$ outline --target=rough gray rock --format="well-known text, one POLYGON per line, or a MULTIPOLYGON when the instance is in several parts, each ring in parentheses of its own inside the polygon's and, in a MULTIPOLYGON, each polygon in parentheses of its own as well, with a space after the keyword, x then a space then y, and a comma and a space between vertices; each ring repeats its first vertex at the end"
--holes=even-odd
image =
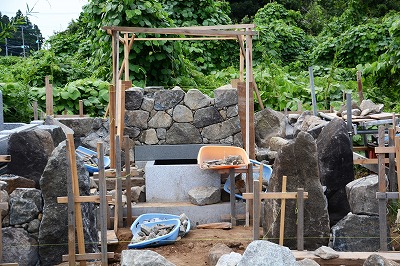
POLYGON ((346 192, 349 203, 350 204, 351 212, 355 214, 379 214, 378 200, 376 198, 376 192, 378 192, 378 175, 370 175, 365 177, 359 178, 351 182, 346 185, 346 192))
POLYGON ((382 104, 376 104, 370 100, 368 98, 367 100, 363 100, 360 105, 360 108, 362 112, 362 115, 366 115, 372 113, 381 113, 383 109, 384 105, 382 104))
POLYGON ((223 121, 223 119, 216 107, 211 106, 209 107, 199 109, 194 113, 194 117, 193 124, 198 128, 204 127, 210 125, 219 123, 223 121))
POLYGON ((166 144, 194 144, 201 143, 202 139, 199 130, 191 124, 187 123, 174 123, 171 127, 171 128, 167 130, 166 135, 166 144))
MULTIPOLYGON (((94 118, 90 117, 84 117, 79 119, 73 118, 59 118, 55 119, 57 120, 61 123, 70 128, 73 129, 74 133, 74 138, 80 138, 86 136, 93 128, 93 124, 94 118)), ((46 119, 45 124, 51 124, 51 118, 48 119, 46 116, 46 119)))
MULTIPOLYGON (((40 181, 44 203, 43 212, 43 216, 39 231, 39 255, 43 266, 50 265, 55 265, 61 263, 62 255, 68 254, 68 233, 67 204, 58 204, 57 197, 67 196, 67 174, 66 151, 65 142, 62 142, 54 151, 49 159, 40 181)), ((83 221, 84 235, 87 253, 94 253, 98 252, 98 236, 93 203, 81 203, 83 221)), ((89 186, 90 184, 89 175, 84 166, 84 162, 77 157, 77 166, 80 195, 90 195, 89 186)))
POLYGON ((34 219, 38 217, 39 213, 41 213, 43 209, 43 202, 40 190, 33 188, 16 188, 10 195, 10 202, 9 200, 10 208, 9 214, 10 216, 10 225, 18 225, 28 223, 34 219))
POLYGON ((97 142, 102 141, 104 145, 104 147, 106 154, 108 154, 110 147, 110 136, 108 128, 108 121, 105 121, 100 127, 95 130, 92 131, 82 138, 81 143, 82 141, 82 145, 93 150, 97 150, 97 142))
POLYGON ((152 98, 144 97, 142 102, 141 109, 145 111, 151 112, 153 110, 154 106, 154 99, 152 98))
POLYGON ((326 246, 322 246, 320 247, 314 251, 314 254, 319 257, 325 260, 327 260, 337 258, 339 257, 339 253, 331 248, 326 246))
POLYGON ((232 253, 222 255, 218 261, 216 265, 217 266, 236 266, 239 262, 241 260, 242 256, 241 254, 234 252, 230 252, 232 253))
POLYGON ((270 137, 285 137, 286 135, 285 131, 286 127, 286 117, 281 113, 273 110, 269 108, 265 108, 265 109, 255 114, 255 137, 256 145, 261 148, 265 148, 269 147, 270 137))
POLYGON ((201 133, 203 137, 209 140, 214 141, 226 138, 240 132, 240 122, 239 117, 236 117, 229 119, 220 123, 211 125, 204 127, 202 133, 201 133))
POLYGON ((279 151, 281 148, 282 147, 288 144, 289 140, 279 137, 271 137, 269 144, 269 148, 273 151, 279 151))
POLYGON ((125 123, 127 127, 136 127, 142 129, 147 129, 148 127, 147 121, 148 121, 149 116, 149 112, 141 110, 135 110, 133 111, 125 111, 125 123))
POLYGON ((8 194, 10 194, 17 188, 35 188, 36 184, 34 180, 29 179, 16 175, 10 174, 0 175, 0 181, 2 181, 6 182, 7 185, 5 189, 6 190, 8 194))
POLYGON ((191 109, 194 110, 201 108, 207 107, 208 106, 212 103, 212 99, 208 96, 204 94, 200 91, 196 89, 190 89, 186 94, 184 98, 184 104, 191 109))
POLYGON ((155 252, 150 250, 123 250, 121 254, 121 266, 174 266, 176 265, 170 262, 162 256, 155 252))
POLYGON ((231 88, 233 87, 229 84, 218 88, 214 90, 215 106, 215 107, 220 108, 238 104, 238 98, 237 89, 235 88, 231 88))
POLYGON ((184 91, 180 89, 172 89, 174 90, 169 90, 159 91, 155 92, 154 97, 154 108, 156 111, 160 111, 167 110, 171 108, 173 108, 180 103, 183 99, 185 95, 184 91))
POLYGON ((296 260, 290 249, 284 246, 281 246, 271 242, 263 240, 257 240, 250 243, 243 254, 242 258, 236 266, 293 266, 297 265, 296 260))
MULTIPOLYGON (((337 251, 356 252, 373 252, 380 249, 380 243, 379 218, 378 216, 358 215, 350 213, 331 228, 332 233, 329 245, 332 248, 337 251)), ((390 245, 388 245, 388 250, 390 250, 390 245)))
POLYGON ((22 228, 7 227, 2 229, 2 244, 3 248, 2 257, 2 263, 17 263, 20 265, 38 265, 39 261, 38 250, 38 243, 35 238, 31 236, 22 228))
MULTIPOLYGON (((282 192, 282 177, 287 175, 287 191, 296 192, 298 188, 304 188, 304 192, 308 192, 308 199, 305 200, 304 207, 304 248, 308 250, 314 250, 323 245, 327 245, 330 230, 329 225, 329 217, 326 203, 319 177, 316 146, 314 138, 309 134, 301 131, 296 138, 281 148, 275 161, 273 167, 273 172, 269 182, 268 191, 275 192, 282 192)), ((280 200, 265 200, 264 211, 264 219, 263 230, 266 237, 277 240, 279 238, 280 222, 279 216, 281 204, 280 200)), ((286 205, 285 220, 284 245, 292 249, 297 249, 297 218, 296 211, 297 205, 295 200, 287 200, 286 205)))
MULTIPOLYGON (((9 203, 9 194, 4 190, 0 190, 0 202, 5 202, 9 203)), ((8 205, 7 209, 2 209, 0 210, 0 214, 2 218, 6 216, 7 214, 8 216, 9 211, 9 207, 8 205)))
POLYGON ((152 128, 166 128, 170 127, 172 123, 172 119, 170 115, 164 111, 159 111, 153 116, 152 116, 148 123, 148 126, 152 128))
POLYGON ((136 110, 140 108, 142 104, 143 98, 144 96, 143 89, 139 87, 133 87, 126 90, 125 91, 125 109, 128 110, 136 110))
POLYGON ((328 122, 318 117, 313 115, 310 111, 307 111, 300 115, 300 116, 297 121, 294 125, 294 134, 297 135, 300 131, 304 131, 309 133, 310 134, 316 139, 319 135, 323 128, 325 126, 329 123, 328 122))
POLYGON ((193 204, 200 206, 208 205, 217 203, 221 201, 221 189, 216 187, 196 187, 191 189, 188 193, 190 201, 193 204))
POLYGON ((216 243, 210 250, 208 256, 208 264, 211 266, 215 266, 223 254, 228 254, 233 251, 231 248, 229 248, 226 244, 220 243, 216 243))
POLYGON ((336 118, 331 121, 324 127, 317 140, 318 158, 318 162, 321 182, 323 186, 326 186, 326 190, 325 194, 328 201, 328 208, 330 221, 330 225, 332 226, 345 216, 350 211, 350 207, 348 201, 345 191, 345 186, 350 182, 354 180, 353 159, 353 152, 351 146, 351 141, 347 131, 346 124, 342 119, 336 118))
POLYGON ((40 125, 36 128, 43 130, 44 130, 50 133, 52 137, 53 141, 54 147, 57 147, 59 143, 60 143, 66 139, 66 136, 64 132, 60 126, 52 125, 40 125))
POLYGON ((158 139, 156 130, 153 128, 143 131, 141 138, 141 141, 146 144, 148 145, 152 145, 157 144, 159 140, 158 139))
POLYGON ((321 265, 319 264, 313 260, 311 259, 305 258, 305 259, 298 261, 297 260, 297 265, 300 266, 317 266, 321 265))
POLYGON ((400 266, 400 264, 394 261, 389 260, 377 254, 371 254, 364 263, 363 266, 400 266))
POLYGON ((193 122, 193 114, 191 110, 187 107, 183 105, 178 105, 174 108, 173 113, 173 120, 179 123, 189 122, 193 122))
POLYGON ((232 105, 234 106, 229 106, 227 109, 226 116, 227 118, 231 118, 237 116, 238 116, 238 106, 236 105, 232 105))
POLYGON ((36 188, 39 188, 39 181, 45 167, 48 159, 54 149, 53 140, 50 133, 46 131, 38 129, 34 129, 34 130, 18 132, 11 135, 8 144, 8 154, 11 155, 12 160, 7 164, 7 172, 12 174, 19 175, 32 180, 35 181, 36 188))

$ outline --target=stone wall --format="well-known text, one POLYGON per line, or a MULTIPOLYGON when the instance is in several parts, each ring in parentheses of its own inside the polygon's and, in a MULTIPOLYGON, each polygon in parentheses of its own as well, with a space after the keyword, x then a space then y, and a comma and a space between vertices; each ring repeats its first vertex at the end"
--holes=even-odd
POLYGON ((237 90, 229 85, 214 89, 214 99, 196 89, 191 89, 185 93, 181 88, 176 87, 171 90, 165 90, 161 88, 147 88, 143 89, 137 87, 131 88, 126 91, 125 110, 125 134, 135 141, 136 145, 179 144, 197 144, 199 143, 226 144, 238 146, 242 146, 242 141, 238 111, 238 101, 237 90))

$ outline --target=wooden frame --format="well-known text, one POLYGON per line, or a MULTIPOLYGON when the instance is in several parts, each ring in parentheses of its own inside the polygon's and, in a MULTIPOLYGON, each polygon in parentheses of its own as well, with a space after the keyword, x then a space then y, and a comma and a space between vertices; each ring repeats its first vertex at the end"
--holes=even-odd
MULTIPOLYGON (((250 83, 254 82, 254 78, 252 68, 252 37, 258 35, 258 32, 254 31, 255 24, 240 24, 236 25, 197 26, 187 27, 165 28, 122 27, 120 26, 106 26, 101 29, 108 31, 106 32, 112 36, 113 80, 112 85, 115 89, 116 95, 116 99, 110 100, 118 111, 117 115, 110 107, 110 118, 116 119, 116 130, 110 130, 110 139, 114 140, 116 133, 122 137, 123 128, 119 128, 118 120, 122 117, 120 113, 125 109, 118 106, 121 101, 121 85, 119 79, 125 70, 125 81, 129 80, 129 52, 133 44, 134 40, 146 41, 153 40, 170 40, 174 41, 181 40, 207 40, 216 39, 220 40, 235 39, 239 41, 240 51, 240 81, 243 81, 244 61, 246 64, 246 104, 245 127, 246 136, 244 142, 246 152, 253 158, 250 152, 254 151, 254 140, 250 141, 250 137, 254 134, 250 134, 250 126, 254 131, 254 126, 249 124, 250 115, 254 115, 254 111, 250 113, 250 105, 249 101, 250 93, 250 83), (136 33, 174 35, 178 35, 182 37, 160 38, 135 38, 136 33), (119 44, 121 41, 124 45, 124 59, 121 68, 119 66, 119 44), (195 36, 190 39, 185 36, 195 36), (122 33, 124 37, 119 37, 122 33), (129 33, 132 36, 129 38, 129 33)), ((115 154, 111 154, 111 168, 115 167, 115 154)), ((258 98, 259 94, 256 92, 258 98)))

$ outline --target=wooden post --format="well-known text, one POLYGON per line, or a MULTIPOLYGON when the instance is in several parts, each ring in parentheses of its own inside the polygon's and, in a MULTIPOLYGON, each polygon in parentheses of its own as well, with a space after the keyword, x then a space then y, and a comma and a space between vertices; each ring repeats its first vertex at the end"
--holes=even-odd
POLYGON ((115 141, 116 131, 115 110, 115 104, 116 96, 115 87, 112 85, 110 85, 109 90, 109 99, 110 97, 109 104, 110 109, 109 107, 110 123, 109 121, 110 127, 110 167, 111 169, 115 169, 115 141))
MULTIPOLYGON (((246 121, 247 112, 246 109, 246 90, 245 83, 239 82, 237 87, 238 97, 238 109, 241 129, 243 141, 244 145, 246 143, 246 139, 251 141, 247 144, 251 146, 245 151, 250 151, 249 156, 250 159, 255 159, 255 147, 254 143, 255 143, 254 120, 254 104, 253 104, 247 106, 251 109, 247 111, 249 111, 250 115, 249 117, 250 121, 246 121), (247 122, 249 127, 246 131, 247 122), (247 137, 246 133, 247 135, 248 132, 251 136, 247 137)), ((249 97, 248 101, 254 103, 254 97, 253 93, 248 95, 249 97)))
POLYGON ((125 33, 124 36, 124 56, 125 74, 125 81, 129 81, 130 80, 129 73, 129 54, 130 50, 129 45, 129 40, 128 33, 125 33))
POLYGON ((68 256, 69 254, 68 260, 69 266, 75 266, 76 261, 75 260, 75 254, 76 256, 75 250, 76 246, 75 237, 76 224, 74 195, 73 190, 72 171, 71 173, 72 166, 69 154, 70 154, 70 148, 69 141, 67 138, 66 142, 67 160, 67 186, 68 206, 67 204, 68 212, 68 256))
POLYGON ((297 250, 299 251, 303 251, 304 249, 304 189, 302 188, 298 188, 297 191, 297 211, 298 209, 297 218, 297 250))
MULTIPOLYGON (((252 163, 249 163, 247 166, 246 180, 245 182, 246 188, 246 192, 251 193, 252 193, 253 189, 254 189, 253 184, 253 170, 252 163)), ((246 215, 245 224, 247 227, 250 226, 250 221, 253 217, 253 213, 251 209, 251 206, 253 206, 253 201, 254 200, 250 199, 246 201, 246 215)))
POLYGON ((34 116, 34 120, 38 120, 38 106, 37 101, 34 101, 33 104, 33 110, 34 116))
MULTIPOLYGON (((380 240, 380 251, 387 251, 387 227, 386 204, 386 197, 384 198, 378 198, 379 216, 380 240)), ((384 193, 386 192, 385 163, 385 153, 379 153, 378 156, 378 175, 379 179, 378 180, 379 192, 384 193)), ((385 130, 384 126, 379 126, 378 131, 378 144, 380 147, 384 147, 384 138, 385 130)))
POLYGON ((254 195, 253 202, 253 240, 259 240, 259 233, 260 213, 260 188, 262 184, 260 181, 255 179, 253 182, 253 191, 254 195))
POLYGON ((121 154, 120 139, 118 135, 115 136, 116 156, 116 191, 115 198, 114 219, 114 230, 117 235, 118 228, 123 228, 123 217, 122 194, 122 190, 121 169, 121 154))
POLYGON ((231 216, 231 222, 232 226, 236 226, 237 225, 236 220, 235 199, 236 201, 235 194, 235 172, 234 168, 229 168, 230 187, 230 198, 231 216))
MULTIPOLYGON (((74 141, 73 134, 67 132, 68 148, 68 154, 71 166, 71 170, 72 182, 73 192, 74 196, 79 196, 79 185, 77 169, 76 164, 76 159, 74 141)), ((81 207, 80 203, 75 203, 76 230, 78 241, 78 248, 79 254, 85 254, 84 235, 83 231, 83 227, 81 207)), ((86 265, 86 261, 81 261, 79 265, 86 265)))
POLYGON ((46 101, 46 114, 47 116, 51 116, 54 115, 53 110, 53 93, 52 86, 49 82, 49 76, 46 76, 45 79, 46 101))
POLYGON ((106 187, 105 175, 104 164, 104 146, 102 142, 97 143, 98 166, 99 189, 100 199, 100 212, 101 234, 101 243, 102 265, 104 266, 108 265, 107 248, 107 221, 106 223, 107 215, 108 203, 106 197, 106 192, 107 194, 106 187))
POLYGON ((132 223, 132 202, 131 193, 130 164, 130 155, 129 140, 129 136, 124 136, 123 141, 124 150, 125 154, 125 172, 126 178, 125 182, 126 188, 127 208, 127 218, 126 222, 129 227, 132 223))
POLYGON ((83 117, 84 114, 83 109, 83 101, 81 100, 79 100, 79 116, 82 117, 83 117))
MULTIPOLYGON (((281 205, 280 224, 280 230, 279 245, 282 245, 283 247, 284 239, 284 228, 285 216, 286 200, 287 199, 283 198, 281 200, 281 205)), ((284 193, 286 192, 287 176, 283 176, 282 183, 282 193, 284 193)))

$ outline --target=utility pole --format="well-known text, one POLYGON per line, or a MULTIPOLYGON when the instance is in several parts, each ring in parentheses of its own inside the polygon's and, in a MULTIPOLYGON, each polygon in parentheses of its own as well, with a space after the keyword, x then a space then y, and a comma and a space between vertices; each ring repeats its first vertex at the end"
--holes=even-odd
POLYGON ((5 51, 7 57, 8 55, 8 47, 7 38, 5 38, 5 51))
POLYGON ((23 55, 25 59, 26 55, 25 48, 24 39, 24 31, 23 30, 24 26, 21 26, 22 41, 23 55))

